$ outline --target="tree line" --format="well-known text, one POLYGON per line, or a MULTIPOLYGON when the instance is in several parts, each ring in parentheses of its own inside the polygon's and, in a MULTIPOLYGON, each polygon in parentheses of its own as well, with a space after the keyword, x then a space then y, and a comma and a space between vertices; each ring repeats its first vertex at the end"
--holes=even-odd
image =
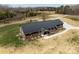
POLYGON ((11 18, 16 15, 14 13, 6 12, 4 13, 0 13, 0 20, 2 20, 7 18, 11 18))
POLYGON ((61 6, 57 8, 56 9, 56 13, 61 14, 68 14, 73 15, 74 14, 74 10, 71 9, 73 8, 69 8, 71 7, 67 5, 65 6, 61 5, 63 6, 61 6))
MULTIPOLYGON (((15 8, 7 7, 7 8, 4 12, 0 12, 0 20, 5 20, 5 22, 7 18, 15 18, 18 20, 20 18, 32 17, 33 16, 42 15, 42 17, 45 21, 45 15, 47 17, 45 13, 44 14, 43 11, 47 11, 51 12, 49 11, 55 11, 55 13, 60 14, 74 15, 79 15, 79 10, 78 12, 79 9, 74 9, 72 8, 68 5, 62 5, 59 7, 41 7, 27 8, 15 8), (43 12, 41 13, 40 13, 37 11, 41 11, 43 12), (18 17, 19 17, 19 18, 18 19, 18 17)), ((12 19, 8 19, 10 20, 12 19)), ((4 8, 5 10, 5 7, 4 8)), ((2 7, 2 9, 3 9, 3 8, 2 7)), ((0 8, 0 10, 1 10, 1 9, 0 8)), ((14 20, 15 20, 16 19, 14 19, 14 20)))

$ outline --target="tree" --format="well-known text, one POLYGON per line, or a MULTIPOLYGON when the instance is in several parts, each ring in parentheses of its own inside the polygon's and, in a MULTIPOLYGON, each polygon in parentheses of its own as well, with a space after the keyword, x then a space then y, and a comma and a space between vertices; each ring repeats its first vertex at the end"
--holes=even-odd
POLYGON ((56 13, 63 14, 64 12, 64 6, 63 5, 61 6, 56 8, 56 13))
POLYGON ((74 10, 73 12, 72 8, 69 8, 71 7, 67 5, 65 6, 61 5, 63 6, 61 6, 56 9, 56 13, 63 14, 74 14, 74 10))
POLYGON ((43 11, 41 15, 41 17, 43 20, 44 22, 48 17, 48 15, 43 11))

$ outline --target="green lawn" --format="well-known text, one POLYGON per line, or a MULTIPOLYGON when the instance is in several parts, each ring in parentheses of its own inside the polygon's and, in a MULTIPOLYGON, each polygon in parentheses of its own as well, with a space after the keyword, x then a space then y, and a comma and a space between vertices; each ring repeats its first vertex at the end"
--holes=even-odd
POLYGON ((16 35, 19 34, 19 29, 21 24, 14 24, 16 25, 11 25, 3 27, 0 28, 0 46, 9 47, 21 47, 25 45, 25 44, 30 45, 34 45, 39 46, 38 42, 37 44, 35 43, 39 41, 37 40, 33 40, 29 42, 28 41, 24 41, 18 38, 16 35))
POLYGON ((19 38, 15 36, 19 33, 19 25, 17 24, 15 25, 11 25, 4 27, 0 28, 0 46, 8 46, 15 47, 19 47, 23 45, 23 41, 19 39, 17 39, 19 38))

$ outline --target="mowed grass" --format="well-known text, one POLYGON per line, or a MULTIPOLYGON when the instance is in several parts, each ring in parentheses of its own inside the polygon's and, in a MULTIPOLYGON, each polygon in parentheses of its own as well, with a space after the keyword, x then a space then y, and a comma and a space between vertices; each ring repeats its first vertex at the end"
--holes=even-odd
POLYGON ((5 46, 5 47, 9 46, 14 47, 19 47, 23 45, 23 41, 21 40, 16 36, 19 32, 19 24, 15 24, 17 25, 11 25, 3 27, 0 28, 0 46, 5 46))

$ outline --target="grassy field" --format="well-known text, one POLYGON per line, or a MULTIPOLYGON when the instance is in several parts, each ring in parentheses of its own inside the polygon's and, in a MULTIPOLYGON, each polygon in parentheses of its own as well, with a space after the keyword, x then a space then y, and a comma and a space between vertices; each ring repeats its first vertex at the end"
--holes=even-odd
MULTIPOLYGON (((0 53, 16 53, 14 54, 19 53, 30 53, 28 54, 32 53, 36 53, 34 54, 39 53, 47 54, 47 53, 51 54, 54 53, 52 54, 56 53, 54 54, 58 53, 56 54, 61 53, 59 54, 68 53, 79 53, 79 30, 74 29, 70 30, 67 32, 58 36, 50 38, 51 39, 43 40, 43 38, 41 38, 37 40, 33 40, 29 42, 30 41, 23 41, 19 39, 16 35, 19 34, 19 28, 21 24, 14 24, 16 25, 12 24, 14 25, 10 25, 3 27, 0 28, 0 53)), ((61 19, 63 20, 69 23, 69 24, 73 24, 76 25, 77 24, 78 26, 78 23, 73 20, 69 19, 64 18, 66 19, 61 19)))
POLYGON ((61 54, 66 53, 79 53, 79 46, 78 48, 79 44, 79 39, 78 41, 79 37, 79 30, 74 29, 70 30, 67 32, 58 36, 45 40, 41 40, 43 39, 41 38, 37 40, 35 40, 28 42, 29 41, 22 42, 24 41, 17 39, 19 38, 15 36, 19 33, 19 26, 21 25, 17 24, 15 25, 11 25, 4 27, 0 28, 0 35, 1 33, 0 38, 0 47, 1 45, 0 49, 0 53, 16 53, 14 54, 19 53, 30 53, 28 54, 32 53, 36 53, 34 54, 38 53, 49 54, 47 53, 51 54, 54 53, 52 54, 56 53, 54 54, 59 53, 61 54), (14 47, 16 48, 13 48, 14 47))
POLYGON ((22 45, 23 44, 22 40, 18 39, 19 38, 15 36, 19 33, 19 25, 18 24, 16 25, 11 25, 0 28, 0 46, 11 46, 18 47, 22 45))

